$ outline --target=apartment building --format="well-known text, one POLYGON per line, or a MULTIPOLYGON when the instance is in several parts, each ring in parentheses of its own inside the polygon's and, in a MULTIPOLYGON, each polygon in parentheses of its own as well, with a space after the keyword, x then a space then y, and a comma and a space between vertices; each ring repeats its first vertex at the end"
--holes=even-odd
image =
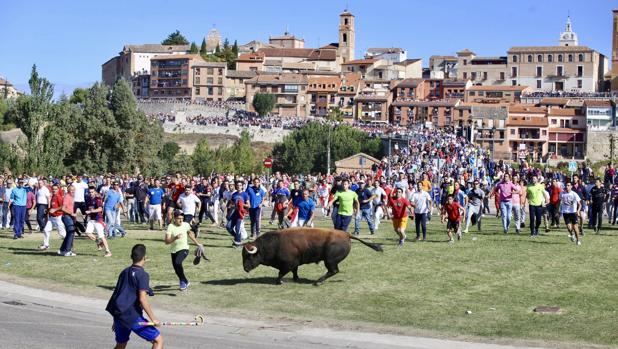
POLYGON ((299 116, 304 117, 309 115, 309 101, 307 97, 307 91, 308 81, 306 75, 298 74, 261 74, 245 81, 247 107, 247 111, 256 112, 252 105, 253 98, 256 93, 270 93, 275 95, 276 99, 276 104, 271 113, 275 115, 284 116, 299 116))
POLYGON ((310 110, 310 116, 328 117, 331 107, 339 106, 336 98, 341 86, 341 79, 337 76, 308 76, 307 96, 309 98, 310 110))
POLYGON ((245 85, 245 81, 257 76, 257 72, 253 71, 249 71, 227 70, 224 84, 225 100, 232 99, 237 100, 241 99, 244 100, 246 92, 245 85))
POLYGON ((570 108, 548 107, 549 132, 548 139, 548 156, 553 159, 583 159, 586 153, 586 116, 582 113, 580 109, 570 108))
POLYGON ((473 84, 494 85, 504 85, 507 78, 507 57, 477 57, 475 53, 468 49, 464 49, 464 50, 457 52, 457 67, 456 74, 458 80, 470 80, 473 84))
POLYGON ((604 85, 604 76, 608 69, 607 58, 602 54, 586 46, 523 46, 521 47, 511 47, 508 51, 508 74, 509 85, 516 85, 529 86, 535 91, 567 91, 596 92, 603 91, 604 85))
POLYGON ((514 104, 509 106, 508 113, 507 128, 508 130, 506 138, 510 152, 510 160, 525 159, 529 159, 534 162, 542 162, 548 151, 548 141, 549 125, 547 115, 547 109, 543 107, 538 107, 519 104, 514 104))
POLYGON ((236 61, 236 71, 251 71, 255 72, 262 71, 264 66, 265 58, 265 54, 262 52, 250 52, 248 53, 240 54, 236 61))
POLYGON ((226 100, 225 86, 227 71, 227 62, 207 62, 200 60, 196 60, 191 66, 192 71, 193 89, 192 100, 211 101, 222 101, 226 100))
POLYGON ((190 45, 171 45, 149 44, 141 45, 125 45, 118 55, 110 59, 102 65, 102 80, 106 85, 111 86, 120 78, 123 78, 130 83, 135 75, 146 75, 150 74, 151 63, 151 59, 156 56, 175 55, 188 53, 190 49, 190 45))
POLYGON ((615 107, 611 101, 607 100, 585 100, 583 103, 586 119, 588 129, 592 131, 607 131, 613 126, 615 126, 615 107))
POLYGON ((458 58, 454 56, 434 55, 429 57, 429 61, 430 77, 437 79, 457 79, 457 68, 458 58))
POLYGON ((355 105, 355 99, 359 92, 361 88, 361 77, 360 73, 349 73, 345 74, 342 74, 340 87, 338 92, 336 96, 338 106, 343 115, 344 119, 349 121, 354 119, 355 105))
POLYGON ((467 110, 473 130, 473 137, 474 142, 485 149, 489 150, 493 159, 509 159, 511 155, 509 145, 506 138, 507 130, 507 121, 509 113, 509 104, 494 104, 465 102, 460 104, 456 109, 457 113, 462 109, 462 116, 467 110))
POLYGON ((152 98, 162 98, 193 99, 195 90, 193 90, 195 73, 193 67, 200 64, 206 63, 198 54, 181 54, 179 55, 165 55, 153 57, 150 61, 150 87, 149 96, 152 98))
POLYGON ((396 48, 368 48, 365 54, 365 58, 380 59, 385 60, 391 63, 396 63, 405 61, 407 58, 407 53, 404 49, 400 48, 396 48))

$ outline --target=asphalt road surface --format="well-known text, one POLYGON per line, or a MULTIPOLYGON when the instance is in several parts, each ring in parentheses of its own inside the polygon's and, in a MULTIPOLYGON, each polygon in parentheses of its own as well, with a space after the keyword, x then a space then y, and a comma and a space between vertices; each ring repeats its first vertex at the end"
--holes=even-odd
MULTIPOLYGON (((64 294, 22 286, 0 281, 0 348, 6 349, 13 348, 70 348, 89 349, 112 348, 115 344, 111 328, 111 317, 103 310, 106 302, 102 300, 64 294)), ((452 349, 524 349, 522 347, 475 343, 428 338, 403 336, 363 332, 339 331, 322 328, 313 328, 294 324, 261 322, 219 317, 213 317, 206 315, 206 324, 199 327, 166 327, 161 330, 164 336, 166 348, 222 348, 269 348, 276 349, 283 348, 298 349, 321 348, 371 348, 390 349, 398 348, 431 349, 445 348, 452 349)), ((155 309, 157 315, 161 320, 176 321, 192 321, 185 316, 155 309)), ((128 348, 150 348, 149 344, 133 334, 128 348)))

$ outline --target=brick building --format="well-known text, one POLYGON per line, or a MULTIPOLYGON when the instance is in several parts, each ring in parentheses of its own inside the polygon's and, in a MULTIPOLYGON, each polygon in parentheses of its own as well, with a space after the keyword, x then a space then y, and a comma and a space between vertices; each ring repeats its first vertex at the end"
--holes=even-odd
POLYGON ((296 74, 261 74, 245 81, 246 91, 247 111, 256 112, 252 105, 253 98, 256 93, 270 93, 275 95, 276 99, 276 104, 271 113, 282 116, 299 116, 303 117, 309 115, 309 101, 307 97, 307 92, 308 80, 306 75, 296 74))

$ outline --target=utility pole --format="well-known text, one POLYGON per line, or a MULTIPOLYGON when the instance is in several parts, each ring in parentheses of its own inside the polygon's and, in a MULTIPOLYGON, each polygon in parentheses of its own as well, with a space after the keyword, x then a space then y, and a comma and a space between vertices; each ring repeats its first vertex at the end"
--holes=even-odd
POLYGON ((330 163, 331 165, 331 126, 329 122, 328 126, 328 130, 327 147, 327 175, 330 175, 331 171, 330 163))

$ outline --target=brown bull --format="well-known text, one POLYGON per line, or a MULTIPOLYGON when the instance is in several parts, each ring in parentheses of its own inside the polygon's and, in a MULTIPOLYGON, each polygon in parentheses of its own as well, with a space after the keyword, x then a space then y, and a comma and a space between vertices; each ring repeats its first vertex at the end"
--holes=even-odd
POLYGON ((367 242, 340 230, 311 228, 301 227, 266 233, 257 238, 254 242, 245 244, 242 253, 244 271, 249 272, 261 264, 273 267, 279 270, 278 277, 276 283, 281 285, 284 276, 292 270, 294 281, 298 281, 298 266, 303 264, 316 263, 323 261, 328 271, 313 284, 318 285, 322 283, 328 278, 338 273, 338 264, 347 257, 351 248, 351 239, 356 240, 377 251, 382 251, 381 245, 367 242))

